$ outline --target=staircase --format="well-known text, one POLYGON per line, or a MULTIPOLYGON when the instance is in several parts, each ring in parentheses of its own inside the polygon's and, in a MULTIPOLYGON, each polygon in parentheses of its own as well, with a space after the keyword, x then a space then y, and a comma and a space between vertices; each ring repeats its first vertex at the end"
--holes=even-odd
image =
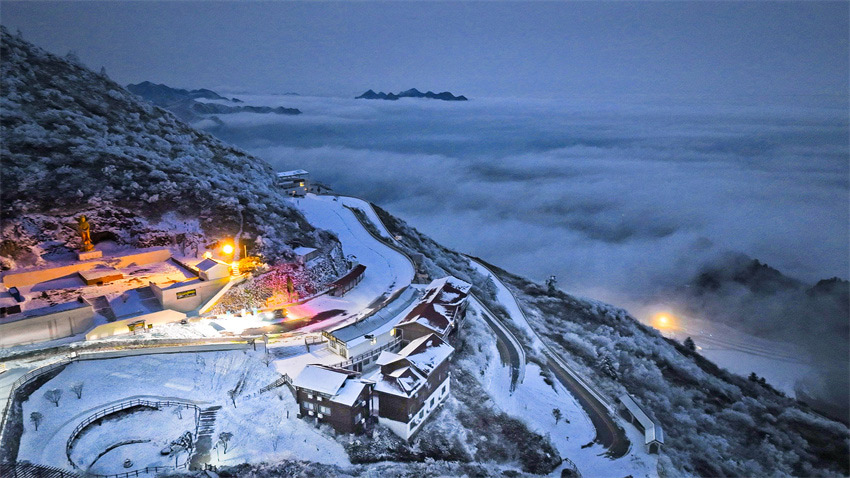
POLYGON ((208 463, 214 439, 215 423, 218 412, 222 406, 214 406, 201 410, 199 417, 199 421, 195 445, 195 449, 190 461, 189 469, 202 469, 204 464, 208 463))
POLYGON ((111 322, 115 321, 117 317, 112 308, 106 296, 99 296, 97 297, 88 299, 88 300, 94 308, 95 312, 101 315, 107 319, 107 321, 111 322))

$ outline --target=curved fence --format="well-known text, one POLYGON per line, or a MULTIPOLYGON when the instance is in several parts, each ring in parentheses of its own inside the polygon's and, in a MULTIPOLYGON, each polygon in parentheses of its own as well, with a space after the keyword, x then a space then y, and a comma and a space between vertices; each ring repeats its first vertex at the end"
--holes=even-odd
POLYGON ((0 420, 0 444, 4 443, 6 436, 7 418, 11 407, 14 402, 16 392, 22 385, 35 378, 56 369, 57 368, 71 363, 74 359, 65 358, 45 366, 34 369, 18 378, 11 386, 9 395, 0 420))
MULTIPOLYGON (((137 406, 145 406, 158 409, 162 407, 173 406, 178 406, 195 409, 196 417, 195 435, 197 435, 197 418, 200 413, 200 408, 196 405, 189 402, 175 401, 155 401, 140 399, 132 399, 101 410, 91 415, 79 423, 70 434, 66 444, 66 456, 70 465, 77 469, 80 469, 71 458, 71 450, 73 443, 77 438, 81 431, 89 425, 97 420, 118 412, 137 406)), ((188 460, 182 464, 174 466, 170 465, 158 466, 152 467, 115 474, 104 475, 100 474, 86 473, 86 477, 103 478, 122 478, 184 468, 188 465, 188 460)))

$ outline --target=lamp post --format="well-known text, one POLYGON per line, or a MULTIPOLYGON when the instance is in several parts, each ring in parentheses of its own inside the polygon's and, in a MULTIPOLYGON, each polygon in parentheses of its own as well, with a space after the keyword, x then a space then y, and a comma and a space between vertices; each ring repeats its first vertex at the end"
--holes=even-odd
POLYGON ((222 251, 225 256, 229 256, 232 272, 235 275, 238 271, 238 266, 234 256, 235 249, 233 245, 229 243, 225 243, 222 248, 222 251))

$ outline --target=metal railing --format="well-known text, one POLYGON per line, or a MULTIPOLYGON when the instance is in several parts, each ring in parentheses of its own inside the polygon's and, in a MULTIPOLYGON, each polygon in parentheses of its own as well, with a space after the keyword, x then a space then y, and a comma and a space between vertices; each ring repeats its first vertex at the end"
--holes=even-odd
POLYGON ((59 468, 42 465, 38 465, 26 462, 19 462, 15 463, 0 463, 0 476, 7 478, 81 478, 80 474, 59 468))
MULTIPOLYGON (((194 409, 196 413, 196 428, 195 433, 197 436, 197 415, 200 414, 200 408, 193 403, 180 401, 155 401, 140 399, 133 399, 101 410, 91 415, 78 424, 70 434, 66 442, 66 457, 71 466, 78 469, 80 468, 75 464, 71 458, 71 450, 80 432, 93 422, 99 419, 120 411, 137 406, 145 406, 158 409, 162 407, 175 406, 190 408, 194 409)), ((137 470, 116 474, 104 475, 87 473, 87 476, 103 478, 139 476, 140 473, 147 473, 150 471, 163 471, 186 467, 185 463, 177 466, 171 465, 167 465, 152 467, 147 467, 143 470, 137 470)))
MULTIPOLYGON (((106 351, 102 351, 79 354, 76 352, 72 352, 72 356, 63 358, 57 361, 41 367, 34 369, 18 378, 11 386, 8 398, 6 404, 0 417, 0 446, 2 446, 6 438, 6 430, 10 410, 15 400, 15 395, 18 389, 26 383, 35 378, 51 371, 59 367, 64 366, 79 360, 85 360, 95 358, 105 352, 107 354, 114 354, 114 352, 126 351, 130 353, 135 350, 149 348, 151 347, 128 347, 128 348, 106 351)), ((238 343, 245 344, 249 343, 243 338, 239 339, 227 338, 211 338, 187 343, 186 339, 176 339, 176 343, 182 342, 182 346, 202 345, 206 345, 205 342, 220 343, 238 343)), ((154 344, 145 344, 148 345, 165 345, 165 342, 170 342, 175 339, 166 339, 165 341, 154 344)), ((150 353, 154 354, 158 352, 155 347, 150 353)), ((118 358, 111 355, 103 358, 118 358)), ((193 350, 186 350, 187 353, 193 350)))
POLYGON ((368 352, 352 357, 345 361, 332 365, 333 367, 344 368, 352 367, 373 357, 380 354, 382 351, 390 349, 401 344, 401 337, 398 337, 390 342, 368 352))
POLYGON ((4 442, 6 432, 6 428, 9 411, 14 401, 17 389, 32 379, 49 372, 59 367, 71 363, 75 359, 65 358, 56 362, 34 369, 18 378, 11 386, 9 395, 0 420, 0 446, 4 442))
POLYGON ((268 391, 281 386, 285 384, 288 385, 292 383, 291 377, 287 374, 283 374, 282 376, 270 384, 260 389, 259 393, 264 393, 268 391))

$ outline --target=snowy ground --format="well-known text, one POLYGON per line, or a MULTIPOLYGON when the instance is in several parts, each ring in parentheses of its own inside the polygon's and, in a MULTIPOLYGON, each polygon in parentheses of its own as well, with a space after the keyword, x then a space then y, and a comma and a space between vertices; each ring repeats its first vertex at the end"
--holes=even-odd
MULTIPOLYGON (((602 455, 607 451, 597 443, 585 448, 581 446, 592 442, 597 433, 588 415, 574 397, 556 380, 553 385, 546 384, 538 366, 532 363, 527 364, 525 377, 513 393, 506 393, 510 388, 510 374, 506 365, 501 364, 496 347, 495 335, 482 320, 477 318, 481 325, 477 328, 486 330, 491 337, 479 346, 490 349, 490 363, 476 365, 485 372, 481 376, 482 382, 498 406, 507 413, 523 420, 534 430, 549 436, 561 455, 573 461, 584 477, 622 476, 649 477, 657 475, 657 457, 646 452, 643 446, 644 436, 630 424, 622 424, 632 445, 628 454, 614 461, 602 455), (555 408, 560 409, 565 419, 556 424, 553 414, 555 408)), ((497 289, 497 300, 508 312, 514 324, 527 333, 532 339, 533 347, 539 348, 543 346, 529 325, 510 291, 484 267, 474 261, 470 261, 471 265, 484 275, 492 277, 497 289)), ((552 474, 560 474, 560 468, 552 474)), ((478 314, 485 312, 477 310, 478 314)))
MULTIPOLYGON (((294 458, 332 464, 349 464, 343 447, 307 423, 296 418, 297 406, 289 391, 283 387, 259 395, 258 390, 278 378, 278 373, 260 360, 264 351, 252 351, 164 354, 75 362, 39 389, 23 405, 25 421, 18 459, 69 469, 65 453, 65 443, 74 427, 85 418, 102 409, 133 398, 157 400, 169 399, 195 403, 202 407, 220 405, 214 436, 222 432, 234 433, 226 454, 212 451, 212 463, 232 464, 294 458), (56 407, 44 398, 44 392, 51 389, 62 390, 60 405, 56 407), (45 416, 37 432, 28 418, 35 410, 45 416), (227 395, 241 380, 244 384, 234 406, 227 395), (76 382, 85 382, 82 398, 77 399, 69 387, 76 382)), ((93 429, 81 445, 90 450, 76 454, 81 462, 90 464, 96 457, 98 447, 131 439, 152 439, 158 447, 163 440, 172 441, 189 428, 186 414, 181 421, 164 412, 158 420, 123 419, 114 426, 93 429)), ((129 447, 128 453, 135 449, 140 454, 130 458, 142 467, 150 457, 139 447, 129 447)), ((116 456, 105 456, 106 461, 95 466, 101 473, 109 463, 124 462, 116 456)), ((111 472, 127 471, 122 468, 111 472)), ((148 452, 154 448, 143 447, 148 452)))
POLYGON ((342 297, 333 297, 326 295, 312 300, 301 306, 289 308, 288 312, 295 317, 311 316, 323 311, 342 310, 342 314, 322 322, 306 327, 305 331, 333 328, 350 321, 357 315, 367 313, 379 305, 382 300, 411 283, 414 277, 413 267, 404 256, 372 237, 355 216, 344 204, 355 205, 366 211, 372 210, 352 198, 334 200, 335 196, 320 196, 309 194, 304 198, 292 198, 293 205, 301 211, 310 223, 319 228, 334 231, 338 236, 345 254, 355 256, 356 261, 366 266, 363 280, 353 289, 342 297))

